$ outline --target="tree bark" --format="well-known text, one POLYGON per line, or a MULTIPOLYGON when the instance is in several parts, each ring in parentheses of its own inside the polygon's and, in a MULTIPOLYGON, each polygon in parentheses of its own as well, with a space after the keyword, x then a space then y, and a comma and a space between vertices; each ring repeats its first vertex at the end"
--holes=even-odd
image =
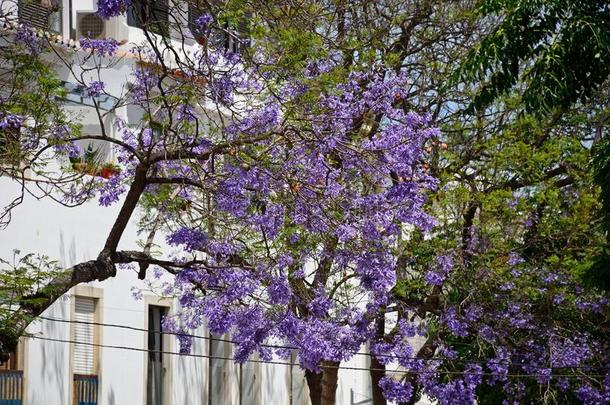
POLYGON ((323 362, 323 366, 329 366, 324 371, 322 377, 322 405, 334 405, 336 397, 336 391, 338 383, 338 372, 339 362, 323 362))
POLYGON ((313 405, 334 405, 336 400, 336 391, 338 383, 338 373, 340 362, 323 361, 321 365, 324 371, 318 373, 308 370, 305 373, 308 386, 311 403, 313 405))
POLYGON ((308 386, 310 399, 311 401, 311 405, 322 405, 321 399, 322 389, 322 373, 317 373, 310 370, 306 370, 305 373, 306 379, 308 386))
MULTIPOLYGON (((370 368, 369 367, 371 377, 372 389, 373 405, 386 405, 387 402, 379 385, 380 380, 385 376, 385 366, 378 360, 376 356, 371 355, 370 368)), ((376 337, 378 341, 384 338, 385 332, 385 311, 381 311, 375 320, 376 337)))

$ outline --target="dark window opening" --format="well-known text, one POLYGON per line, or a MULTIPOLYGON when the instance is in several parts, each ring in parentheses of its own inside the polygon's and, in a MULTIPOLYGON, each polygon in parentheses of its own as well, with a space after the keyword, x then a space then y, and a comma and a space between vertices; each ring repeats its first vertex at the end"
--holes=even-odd
POLYGON ((164 350, 164 337, 162 333, 162 323, 163 317, 167 315, 167 308, 159 306, 154 306, 150 305, 148 312, 148 356, 147 379, 147 405, 165 405, 167 371, 167 367, 163 352, 164 350))
POLYGON ((195 40, 203 45, 208 45, 212 48, 225 50, 234 53, 242 53, 249 45, 249 40, 247 34, 249 15, 240 21, 237 27, 233 28, 226 24, 221 28, 217 27, 213 27, 204 32, 200 32, 197 27, 196 21, 202 14, 211 14, 201 2, 191 2, 188 7, 188 27, 195 40))
POLYGON ((135 0, 129 8, 127 14, 127 19, 128 25, 134 27, 142 29, 164 36, 169 36, 169 7, 168 0, 135 0))

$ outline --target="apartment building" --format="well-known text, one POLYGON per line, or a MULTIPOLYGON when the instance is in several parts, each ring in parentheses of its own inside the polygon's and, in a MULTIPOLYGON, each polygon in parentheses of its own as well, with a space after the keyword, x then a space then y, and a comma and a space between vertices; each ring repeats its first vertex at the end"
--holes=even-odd
MULTIPOLYGON (((41 318, 30 325, 17 350, 0 368, 0 405, 95 405, 183 405, 308 404, 309 400, 304 374, 295 363, 295 358, 282 364, 253 362, 237 365, 232 360, 232 344, 221 337, 212 336, 203 328, 196 330, 191 355, 178 355, 178 343, 173 335, 160 334, 162 317, 180 310, 177 300, 161 298, 150 291, 150 286, 168 278, 139 280, 135 272, 126 270, 109 280, 75 287, 44 312, 41 318), (141 291, 141 299, 134 298, 133 291, 141 291)), ((67 208, 49 200, 30 197, 15 209, 12 221, 6 230, 0 232, 0 257, 11 258, 14 249, 47 255, 65 267, 94 258, 102 246, 120 206, 101 207, 94 201, 75 208, 67 208)), ((141 43, 144 37, 136 19, 129 15, 105 21, 96 16, 96 0, 14 0, 3 3, 4 14, 11 12, 19 21, 56 34, 58 43, 72 44, 78 53, 78 39, 83 36, 98 38, 112 37, 123 43, 141 43)), ((57 70, 66 87, 65 108, 75 113, 83 123, 83 131, 93 135, 102 131, 91 100, 72 79, 68 70, 59 66, 57 70)), ((340 370, 337 404, 370 404, 371 393, 369 373, 364 370, 340 370)), ((143 0, 157 17, 166 18, 170 6, 178 11, 188 28, 198 10, 197 5, 163 0, 143 0)), ((104 73, 108 92, 118 94, 128 77, 133 59, 125 58, 110 71, 104 73)), ((118 117, 128 122, 136 122, 142 114, 125 106, 109 114, 108 123, 118 117)), ((125 232, 120 248, 137 250, 137 228, 132 223, 125 232)), ((9 179, 0 177, 0 203, 5 203, 19 186, 9 179)), ((219 34, 214 40, 217 44, 238 51, 238 44, 219 34)), ((357 356, 345 366, 367 368, 369 360, 367 356, 357 356)), ((112 109, 114 101, 109 95, 97 100, 101 108, 112 109)), ((112 151, 102 150, 103 160, 113 160, 112 151)), ((197 38, 192 37, 192 45, 197 47, 197 38)), ((173 36, 169 30, 158 34, 173 36)))

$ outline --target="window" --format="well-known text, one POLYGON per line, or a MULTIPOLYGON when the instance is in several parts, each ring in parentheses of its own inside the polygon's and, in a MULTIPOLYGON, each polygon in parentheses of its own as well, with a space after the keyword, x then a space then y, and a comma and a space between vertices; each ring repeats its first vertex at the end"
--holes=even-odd
POLYGON ((20 22, 27 23, 35 28, 55 32, 61 32, 61 0, 19 0, 18 8, 18 14, 20 22))
POLYGON ((162 329, 162 321, 164 316, 167 315, 167 308, 160 306, 150 305, 148 311, 148 351, 147 374, 147 405, 162 405, 167 404, 166 398, 168 393, 166 388, 167 380, 167 368, 165 356, 162 352, 166 350, 165 348, 164 335, 161 333, 162 329))
POLYGON ((120 173, 120 167, 110 161, 110 145, 106 142, 95 140, 78 140, 75 143, 79 149, 78 155, 69 157, 71 169, 79 173, 95 176, 100 176, 108 179, 120 173))
POLYGON ((144 29, 165 36, 169 36, 169 7, 168 0, 134 0, 131 7, 128 8, 127 19, 128 25, 134 27, 144 29))
POLYGON ((97 298, 75 296, 74 306, 74 322, 73 331, 74 335, 73 358, 73 375, 74 405, 93 405, 97 404, 98 392, 98 375, 97 377, 99 351, 97 345, 99 342, 99 333, 98 326, 95 324, 96 320, 97 298))
POLYGON ((195 22, 201 15, 207 13, 204 1, 200 0, 199 1, 189 2, 188 11, 188 28, 195 39, 200 43, 206 43, 211 47, 217 49, 223 49, 235 53, 241 53, 249 44, 247 36, 247 28, 249 17, 248 15, 241 21, 236 29, 232 29, 226 25, 223 29, 212 28, 207 34, 198 32, 195 22))
POLYGON ((84 86, 74 83, 63 81, 62 84, 65 90, 65 94, 59 99, 68 104, 75 104, 95 107, 96 103, 99 108, 105 110, 111 110, 115 107, 119 100, 113 96, 105 94, 101 94, 98 96, 90 96, 86 94, 86 90, 84 86))
POLYGON ((74 374, 92 375, 96 373, 97 348, 93 345, 96 343, 96 325, 94 325, 95 320, 96 300, 95 298, 75 296, 74 329, 74 340, 73 365, 73 370, 74 374))

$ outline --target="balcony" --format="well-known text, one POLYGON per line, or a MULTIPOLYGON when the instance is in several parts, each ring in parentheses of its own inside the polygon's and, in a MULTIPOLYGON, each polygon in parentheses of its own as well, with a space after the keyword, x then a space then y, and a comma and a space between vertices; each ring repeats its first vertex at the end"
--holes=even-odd
MULTIPOLYGON (((74 374, 74 405, 98 405, 98 379, 97 375, 86 375, 74 374)), ((0 400, 0 405, 4 405, 3 404, 0 400)))
POLYGON ((23 391, 23 371, 7 370, 0 370, 0 405, 22 405, 23 391))

